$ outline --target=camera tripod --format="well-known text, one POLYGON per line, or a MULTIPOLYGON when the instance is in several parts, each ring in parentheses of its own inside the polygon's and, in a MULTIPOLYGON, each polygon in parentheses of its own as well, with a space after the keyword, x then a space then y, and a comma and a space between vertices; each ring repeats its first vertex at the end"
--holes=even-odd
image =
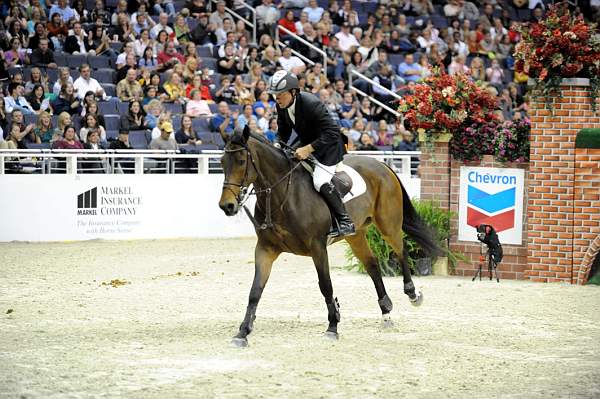
POLYGON ((487 262, 489 275, 489 279, 492 280, 493 276, 493 272, 495 272, 497 282, 499 283, 499 280, 497 270, 497 264, 494 260, 490 249, 488 248, 486 255, 484 256, 482 250, 480 253, 479 267, 476 273, 472 279, 474 282, 479 274, 480 282, 482 278, 482 268, 487 256, 487 262))

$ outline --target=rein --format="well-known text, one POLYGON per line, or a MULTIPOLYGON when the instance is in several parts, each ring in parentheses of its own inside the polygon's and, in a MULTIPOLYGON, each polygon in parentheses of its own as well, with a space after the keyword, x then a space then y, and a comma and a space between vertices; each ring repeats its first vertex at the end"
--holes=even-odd
MULTIPOLYGON (((277 210, 278 211, 282 210, 289 197, 289 190, 292 174, 301 164, 300 162, 294 166, 284 175, 273 184, 269 185, 266 179, 257 166, 251 152, 246 144, 236 143, 242 146, 236 149, 224 149, 224 153, 230 153, 246 151, 246 167, 243 180, 240 184, 226 181, 223 184, 223 189, 227 189, 235 195, 230 186, 240 187, 240 191, 236 198, 239 207, 242 207, 257 230, 265 230, 273 227, 271 205, 271 196, 274 189, 287 179, 286 189, 283 201, 277 210), (265 217, 265 221, 261 224, 258 223, 248 208, 245 203, 251 195, 257 196, 262 194, 266 194, 265 217), (249 165, 248 159, 250 161, 260 180, 267 187, 257 189, 254 187, 248 193, 248 186, 244 185, 248 177, 249 165)), ((257 204, 260 210, 260 204, 257 200, 257 204)))

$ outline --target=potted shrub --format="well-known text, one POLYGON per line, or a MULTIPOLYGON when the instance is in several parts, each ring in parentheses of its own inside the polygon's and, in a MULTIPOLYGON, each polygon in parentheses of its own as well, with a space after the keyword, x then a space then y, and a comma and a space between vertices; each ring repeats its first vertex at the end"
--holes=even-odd
MULTIPOLYGON (((420 217, 435 231, 437 240, 440 247, 445 249, 447 256, 439 259, 441 265, 447 264, 451 273, 459 260, 467 260, 461 253, 448 250, 448 240, 450 232, 450 219, 454 216, 452 212, 442 209, 434 201, 424 201, 412 200, 413 204, 420 217)), ((402 274, 402 268, 397 256, 389 245, 383 239, 375 226, 371 225, 368 230, 367 237, 370 248, 378 260, 382 276, 398 276, 402 274)), ((417 262, 423 267, 422 271, 431 269, 437 259, 419 260, 424 258, 424 254, 414 240, 409 237, 404 236, 404 250, 406 258, 412 273, 418 272, 417 262)), ((353 254, 349 246, 346 250, 346 257, 349 269, 355 269, 363 273, 365 272, 364 266, 353 254)), ((435 275, 435 265, 433 269, 435 275)))

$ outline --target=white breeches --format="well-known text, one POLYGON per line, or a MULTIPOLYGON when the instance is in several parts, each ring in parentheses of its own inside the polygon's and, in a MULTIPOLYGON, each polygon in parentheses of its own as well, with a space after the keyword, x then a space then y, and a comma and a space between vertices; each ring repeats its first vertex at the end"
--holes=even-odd
POLYGON ((336 171, 337 165, 327 166, 322 164, 315 160, 314 159, 315 164, 313 173, 312 178, 313 176, 313 185, 317 192, 319 192, 321 187, 325 184, 331 181, 336 171))

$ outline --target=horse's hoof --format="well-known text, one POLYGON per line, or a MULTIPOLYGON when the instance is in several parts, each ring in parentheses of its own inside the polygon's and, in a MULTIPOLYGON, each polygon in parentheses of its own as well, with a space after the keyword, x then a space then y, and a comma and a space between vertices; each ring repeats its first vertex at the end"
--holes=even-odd
POLYGON ((246 347, 248 346, 248 342, 247 338, 242 338, 234 337, 231 341, 231 345, 235 347, 240 348, 246 347))
POLYGON ((415 306, 421 306, 423 302, 423 294, 420 290, 414 300, 412 299, 410 300, 412 305, 415 306))
POLYGON ((385 329, 393 328, 394 326, 394 324, 389 314, 385 314, 387 315, 383 315, 382 324, 382 328, 385 329))
POLYGON ((339 339, 339 335, 337 332, 327 331, 326 331, 323 336, 325 338, 329 340, 333 340, 334 341, 339 339))

